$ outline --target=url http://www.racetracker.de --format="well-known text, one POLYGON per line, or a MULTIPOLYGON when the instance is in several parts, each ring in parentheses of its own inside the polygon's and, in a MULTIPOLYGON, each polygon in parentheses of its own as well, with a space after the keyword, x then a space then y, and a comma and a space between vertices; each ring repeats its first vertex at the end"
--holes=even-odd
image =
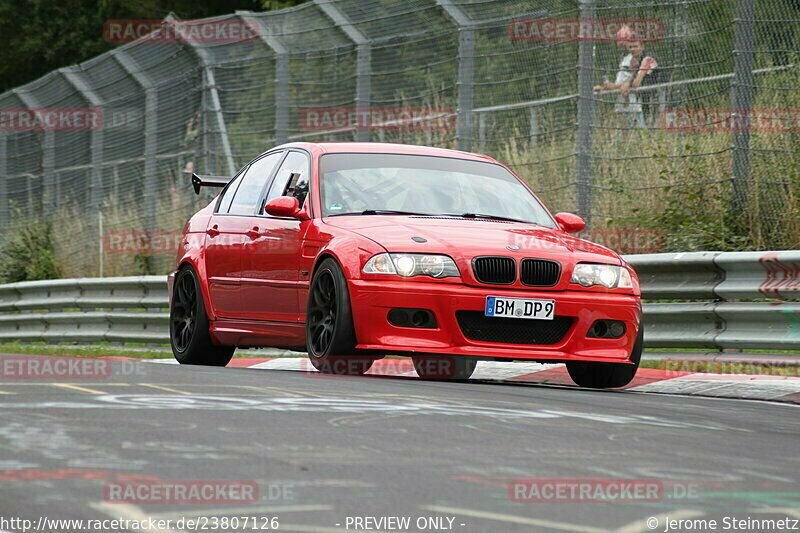
POLYGON ((58 519, 41 516, 36 520, 14 517, 0 517, 0 533, 56 532, 63 531, 79 532, 81 531, 94 532, 128 530, 133 531, 187 531, 251 531, 255 530, 266 531, 280 530, 280 523, 277 516, 197 516, 189 518, 167 519, 149 517, 140 519, 58 519))

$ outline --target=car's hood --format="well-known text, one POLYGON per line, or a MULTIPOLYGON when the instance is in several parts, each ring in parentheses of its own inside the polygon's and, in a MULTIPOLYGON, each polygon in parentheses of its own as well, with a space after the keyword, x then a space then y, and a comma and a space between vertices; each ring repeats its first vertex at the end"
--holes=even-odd
POLYGON ((356 216, 326 217, 325 222, 361 235, 378 243, 390 252, 423 253, 445 253, 457 260, 468 261, 477 256, 492 255, 554 259, 567 264, 583 261, 620 264, 619 256, 607 248, 572 236, 562 231, 531 224, 445 217, 376 215, 372 216, 356 216))

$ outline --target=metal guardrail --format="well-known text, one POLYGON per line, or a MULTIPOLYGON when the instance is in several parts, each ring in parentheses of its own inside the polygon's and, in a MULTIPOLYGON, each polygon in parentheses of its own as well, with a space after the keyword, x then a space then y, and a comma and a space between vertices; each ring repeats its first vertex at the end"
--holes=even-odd
MULTIPOLYGON (((650 348, 760 349, 800 349, 800 251, 774 252, 703 252, 664 254, 631 255, 624 258, 638 271, 644 296, 645 347, 650 348), (685 300, 678 302, 651 302, 654 300, 685 300)), ((157 344, 168 344, 168 299, 166 278, 162 276, 65 279, 0 285, 0 341, 91 342, 103 341, 157 344)))
POLYGON ((624 257, 639 273, 643 296, 647 300, 705 300, 685 302, 644 304, 645 346, 651 348, 768 349, 800 350, 800 250, 770 252, 705 252, 634 255, 624 257), (743 302, 737 300, 760 300, 743 302))
POLYGON ((144 276, 140 277, 89 278, 37 281, 0 285, 0 341, 43 341, 53 343, 65 341, 83 343, 108 341, 117 342, 165 344, 169 342, 168 323, 168 298, 166 276, 144 276))

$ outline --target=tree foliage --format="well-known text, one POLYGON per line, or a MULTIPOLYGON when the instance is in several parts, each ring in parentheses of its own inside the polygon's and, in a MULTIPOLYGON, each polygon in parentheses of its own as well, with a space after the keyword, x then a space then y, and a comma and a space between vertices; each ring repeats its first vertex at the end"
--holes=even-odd
POLYGON ((53 70, 87 60, 117 46, 103 39, 103 26, 105 21, 120 19, 162 19, 172 12, 182 19, 194 19, 226 14, 239 10, 261 11, 288 7, 301 3, 301 0, 207 0, 200 2, 193 0, 30 0, 22 2, 15 0, 0 0, 0 35, 3 35, 4 46, 0 48, 0 92, 9 90, 43 76, 53 70))

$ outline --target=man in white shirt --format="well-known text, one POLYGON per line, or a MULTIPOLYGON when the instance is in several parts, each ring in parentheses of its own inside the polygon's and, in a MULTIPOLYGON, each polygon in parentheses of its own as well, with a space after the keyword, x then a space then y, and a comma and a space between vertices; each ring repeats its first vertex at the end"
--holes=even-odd
MULTIPOLYGON (((630 93, 631 86, 637 87, 641 84, 641 80, 635 85, 640 60, 632 53, 627 53, 621 60, 614 82, 607 81, 602 85, 595 86, 594 91, 613 90, 620 90, 614 110, 618 113, 624 113, 628 127, 636 126, 641 128, 645 127, 641 101, 636 93, 630 93)), ((616 35, 618 46, 627 52, 631 52, 631 46, 635 44, 642 45, 636 40, 636 36, 629 26, 625 25, 620 28, 616 35)))

